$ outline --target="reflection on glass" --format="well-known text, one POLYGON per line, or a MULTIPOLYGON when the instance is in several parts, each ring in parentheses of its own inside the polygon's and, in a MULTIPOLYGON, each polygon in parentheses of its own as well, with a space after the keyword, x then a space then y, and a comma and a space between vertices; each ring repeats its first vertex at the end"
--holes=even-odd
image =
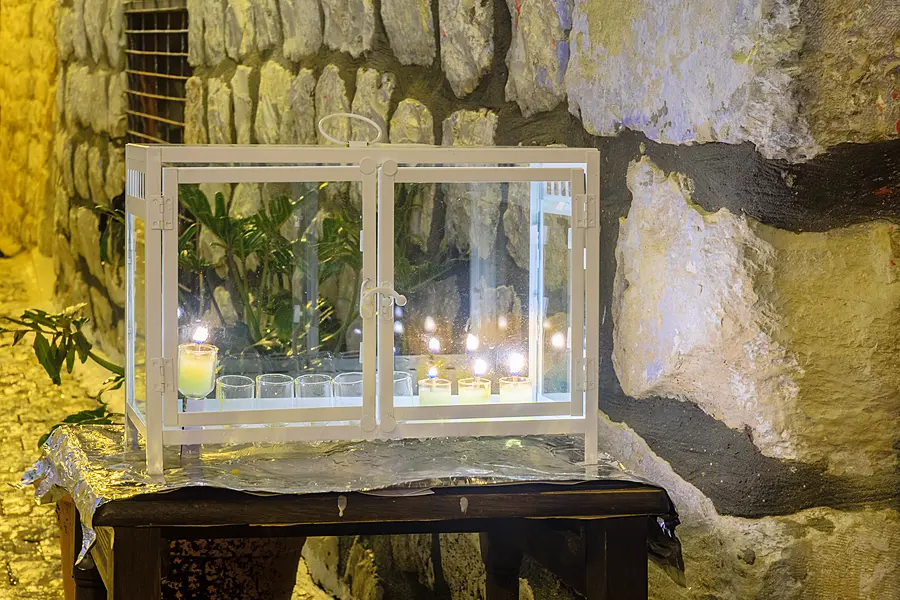
MULTIPOLYGON (((307 374, 301 376, 296 379, 296 397, 301 399, 305 398, 309 399, 316 398, 333 398, 333 380, 329 375, 321 374, 307 374)), ((300 406, 304 405, 301 401, 300 406)))
POLYGON ((337 396, 343 399, 361 399, 363 392, 363 374, 360 372, 348 372, 339 374, 334 379, 334 389, 337 396))
POLYGON ((216 383, 216 398, 218 399, 220 410, 234 408, 247 408, 247 406, 241 401, 254 398, 255 392, 255 383, 253 379, 249 377, 240 375, 224 375, 217 378, 216 383))
POLYGON ((256 389, 257 397, 261 400, 290 399, 294 397, 294 381, 291 376, 283 374, 263 374, 256 377, 256 389))

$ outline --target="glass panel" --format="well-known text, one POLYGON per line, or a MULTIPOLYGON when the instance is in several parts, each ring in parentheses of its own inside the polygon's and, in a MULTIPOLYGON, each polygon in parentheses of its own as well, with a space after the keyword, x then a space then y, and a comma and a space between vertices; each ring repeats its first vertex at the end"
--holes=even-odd
POLYGON ((179 363, 179 397, 209 400, 184 402, 185 411, 218 410, 224 405, 215 400, 215 385, 195 386, 199 381, 208 382, 209 369, 217 368, 216 376, 239 375, 255 380, 254 399, 229 401, 229 409, 272 409, 296 407, 361 406, 361 397, 349 386, 342 386, 343 396, 332 382, 339 373, 362 371, 358 356, 363 333, 358 304, 361 275, 361 186, 358 182, 259 183, 179 185, 179 343, 202 349, 179 363), (277 374, 297 379, 305 375, 325 376, 296 381, 290 392, 278 391, 258 377, 277 374), (216 349, 217 357, 210 362, 209 348, 194 345, 200 341, 216 349))
POLYGON ((395 186, 395 289, 408 297, 407 307, 395 307, 395 372, 409 372, 413 378, 414 393, 411 398, 395 397, 396 406, 568 401, 570 348, 567 342, 569 315, 569 225, 571 208, 567 183, 449 183, 399 184, 395 186), (546 189, 557 192, 547 199, 546 189))
POLYGON ((126 304, 129 312, 126 316, 126 323, 132 324, 127 331, 127 363, 129 371, 126 378, 132 385, 128 400, 141 414, 146 414, 146 345, 145 240, 144 221, 128 213, 126 233, 127 291, 129 300, 126 304))

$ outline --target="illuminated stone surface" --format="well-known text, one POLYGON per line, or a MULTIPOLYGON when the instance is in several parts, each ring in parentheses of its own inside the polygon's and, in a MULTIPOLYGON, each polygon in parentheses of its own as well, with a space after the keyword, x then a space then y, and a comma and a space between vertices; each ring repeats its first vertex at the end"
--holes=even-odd
POLYGON ((323 38, 322 29, 322 18, 320 10, 319 0, 279 0, 280 14, 283 33, 283 55, 289 60, 296 61, 302 58, 316 53, 322 45, 323 38))
POLYGON ((116 69, 123 68, 125 56, 125 21, 123 0, 107 0, 107 10, 103 26, 103 39, 105 44, 107 59, 111 68, 116 69))
MULTIPOLYGON (((291 73, 277 62, 269 61, 264 64, 261 69, 259 89, 259 97, 254 124, 254 130, 257 143, 267 144, 290 143, 281 138, 283 122, 289 118, 290 108, 290 102, 289 98, 292 79, 291 73)), ((289 121, 286 129, 290 128, 289 121)))
MULTIPOLYGON (((347 94, 345 82, 341 76, 339 68, 335 65, 329 64, 324 69, 317 83, 315 94, 315 100, 316 114, 319 119, 336 112, 350 112, 350 104, 347 94)), ((349 119, 343 118, 332 118, 323 123, 322 128, 328 135, 339 140, 350 140, 350 126, 349 119)), ((331 144, 317 129, 319 144, 331 144)))
MULTIPOLYGON (((225 10, 225 21, 224 44, 227 56, 236 61, 240 61, 256 50, 256 32, 254 18, 254 3, 250 0, 228 0, 225 10)), ((209 33, 209 25, 206 32, 209 33)))
POLYGON ((381 15, 393 53, 402 64, 407 65, 415 64, 429 67, 433 63, 436 53, 434 30, 434 20, 431 8, 431 3, 427 0, 381 0, 381 15))
POLYGON ((892 95, 898 83, 896 33, 900 23, 900 13, 893 2, 862 3, 839 0, 818 0, 802 4, 797 0, 779 0, 767 3, 756 0, 665 1, 646 0, 621 5, 576 0, 571 36, 572 55, 566 77, 571 112, 580 116, 588 133, 614 136, 622 127, 641 131, 654 140, 670 143, 722 141, 730 143, 753 142, 765 157, 805 161, 826 147, 846 141, 863 142, 897 137, 900 103, 892 95))
POLYGON ((88 153, 88 179, 90 194, 90 198, 93 203, 109 206, 109 199, 106 195, 104 178, 107 164, 107 158, 103 148, 95 144, 90 146, 88 153))
POLYGON ((677 174, 666 175, 647 159, 631 163, 627 179, 634 198, 627 219, 620 225, 612 316, 615 324, 613 363, 624 393, 635 398, 663 396, 697 403, 707 413, 735 429, 746 430, 764 455, 813 463, 824 461, 832 474, 865 475, 893 472, 897 467, 896 447, 900 420, 900 351, 900 339, 893 321, 900 305, 897 259, 898 235, 890 223, 879 222, 816 233, 795 234, 770 227, 723 209, 708 215, 691 205, 692 182, 677 174))
POLYGON ((108 123, 107 130, 112 138, 121 138, 125 137, 127 126, 127 115, 126 111, 128 106, 126 93, 127 85, 127 73, 123 71, 111 74, 109 78, 108 95, 108 123))
POLYGON ((493 29, 493 0, 439 0, 439 11, 441 66, 454 93, 460 99, 469 94, 477 87, 483 76, 489 72, 494 52, 493 29))
POLYGON ((324 42, 329 48, 348 53, 354 58, 371 49, 375 28, 375 9, 373 0, 321 0, 324 17, 324 42))
POLYGON ((251 144, 251 135, 253 115, 253 101, 250 92, 249 80, 252 73, 252 68, 244 65, 239 65, 236 69, 231 81, 233 93, 234 117, 236 144, 251 144))
POLYGON ((214 66, 220 63, 226 56, 225 32, 226 28, 226 0, 203 0, 203 5, 204 49, 206 64, 214 66))
MULTIPOLYGON (((434 144, 434 124, 431 112, 423 103, 411 98, 407 98, 399 103, 390 121, 390 142, 394 144, 434 144)), ((416 208, 410 209, 410 232, 414 240, 423 250, 427 249, 429 236, 431 235, 436 191, 436 184, 415 184, 407 187, 407 193, 417 195, 410 200, 416 208)))
POLYGON ((233 144, 232 119, 232 93, 231 86, 221 78, 210 78, 207 82, 208 87, 207 100, 207 119, 209 144, 233 144))
POLYGON ((204 82, 198 77, 191 77, 186 82, 185 86, 186 92, 184 143, 189 144, 204 144, 208 142, 206 124, 205 95, 204 82))
POLYGON ((291 82, 288 99, 289 108, 282 123, 282 143, 315 145, 317 140, 315 103, 315 95, 316 81, 313 71, 309 69, 301 69, 291 82))
MULTIPOLYGON (((388 117, 392 94, 396 86, 396 77, 391 73, 382 73, 374 69, 361 68, 357 70, 356 90, 351 107, 353 113, 366 117, 376 122, 381 129, 381 141, 385 142, 389 140, 388 117)), ((370 125, 355 118, 351 123, 351 140, 374 140, 376 133, 370 125)))
POLYGON ((512 40, 506 59, 509 74, 506 86, 506 100, 518 103, 523 115, 527 117, 538 112, 552 110, 565 99, 565 74, 569 57, 568 31, 571 27, 572 0, 507 0, 512 23, 512 40))

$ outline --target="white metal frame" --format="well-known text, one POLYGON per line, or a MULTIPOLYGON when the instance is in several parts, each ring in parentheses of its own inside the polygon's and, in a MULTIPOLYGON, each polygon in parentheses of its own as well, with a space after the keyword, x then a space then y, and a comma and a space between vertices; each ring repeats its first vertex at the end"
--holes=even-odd
MULTIPOLYGON (((134 264, 129 264, 126 430, 133 445, 139 433, 147 442, 148 472, 162 472, 162 446, 230 442, 567 433, 585 434, 585 462, 596 462, 597 434, 597 370, 599 346, 599 152, 592 149, 548 148, 456 148, 377 145, 368 147, 217 146, 127 146, 127 189, 128 239, 133 241, 133 219, 145 221, 146 356, 147 374, 145 412, 134 403, 134 368, 140 357, 134 356, 134 264), (180 411, 176 388, 177 348, 177 297, 178 185, 185 183, 325 182, 359 181, 363 200, 362 246, 363 394, 361 406, 191 412, 180 411), (570 347, 569 400, 510 404, 427 406, 394 406, 392 377, 377 377, 377 373, 393 373, 393 304, 403 290, 394 291, 394 186, 401 183, 496 182, 542 182, 563 182, 559 196, 568 198, 569 210, 560 212, 571 219, 570 347)), ((529 363, 538 372, 540 345, 531 340, 529 363)))

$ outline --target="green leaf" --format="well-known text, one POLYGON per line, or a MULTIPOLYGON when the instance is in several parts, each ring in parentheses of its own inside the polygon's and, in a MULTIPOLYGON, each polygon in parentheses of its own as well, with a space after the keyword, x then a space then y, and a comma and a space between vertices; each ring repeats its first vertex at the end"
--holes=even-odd
POLYGON ((14 333, 13 346, 14 346, 19 343, 28 332, 29 331, 23 330, 16 330, 14 333))
POLYGON ((58 369, 55 369, 51 358, 51 350, 50 345, 46 338, 40 333, 36 333, 33 348, 37 357, 39 362, 50 377, 54 384, 61 385, 61 377, 58 369))
POLYGON ((217 217, 223 217, 227 215, 224 196, 220 191, 215 194, 215 211, 214 215, 217 217))
POLYGON ((87 359, 91 350, 92 346, 81 331, 77 331, 72 337, 76 345, 80 361, 84 363, 87 359))
POLYGON ((69 337, 66 343, 66 368, 67 372, 71 374, 74 367, 75 359, 77 354, 77 350, 76 345, 73 339, 69 337))

